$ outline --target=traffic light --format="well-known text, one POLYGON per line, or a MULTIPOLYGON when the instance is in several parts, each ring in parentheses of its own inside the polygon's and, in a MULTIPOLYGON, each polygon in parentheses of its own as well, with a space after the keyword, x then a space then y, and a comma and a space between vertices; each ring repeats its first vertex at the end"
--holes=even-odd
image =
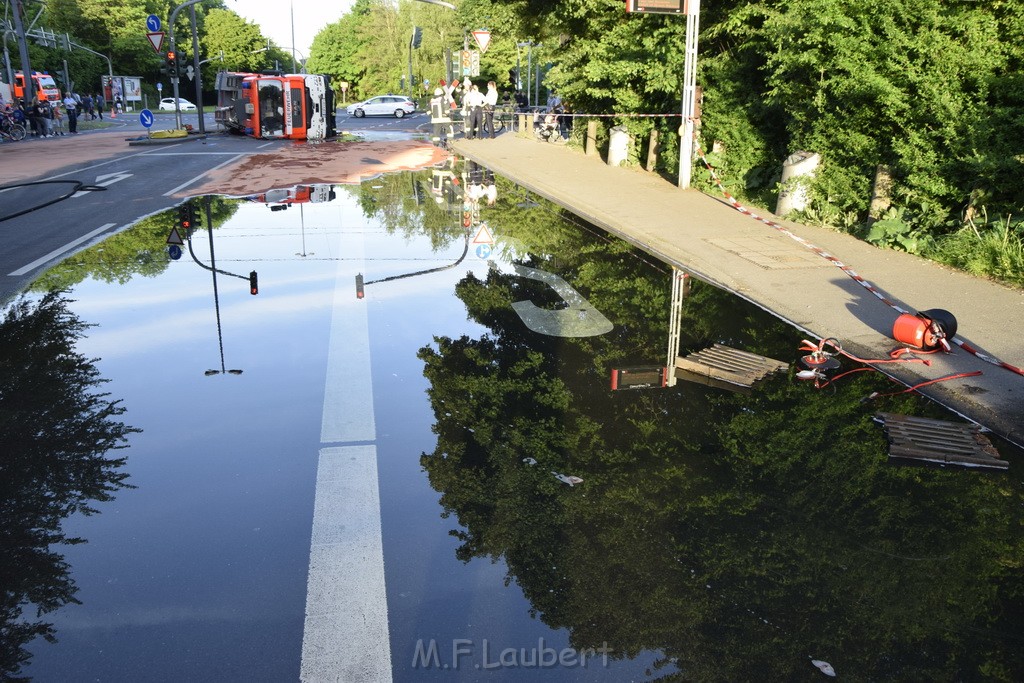
POLYGON ((178 219, 177 220, 178 226, 189 232, 193 226, 192 212, 192 208, 190 204, 186 203, 179 206, 177 210, 178 219))
POLYGON ((417 49, 421 46, 422 38, 422 31, 421 27, 415 26, 412 37, 412 48, 417 49))
POLYGON ((256 271, 250 271, 249 277, 250 291, 251 295, 258 295, 258 277, 256 271))
POLYGON ((472 212, 468 210, 464 210, 462 216, 462 223, 463 227, 468 228, 472 226, 473 221, 472 212))
POLYGON ((355 276, 356 293, 357 299, 363 299, 365 294, 364 289, 364 280, 363 275, 360 273, 355 276))
POLYGON ((167 73, 172 77, 176 78, 178 75, 178 71, 177 56, 175 51, 168 51, 166 55, 166 63, 167 73))
POLYGON ((191 226, 193 229, 202 226, 201 214, 192 203, 187 203, 189 210, 189 217, 191 222, 191 226))

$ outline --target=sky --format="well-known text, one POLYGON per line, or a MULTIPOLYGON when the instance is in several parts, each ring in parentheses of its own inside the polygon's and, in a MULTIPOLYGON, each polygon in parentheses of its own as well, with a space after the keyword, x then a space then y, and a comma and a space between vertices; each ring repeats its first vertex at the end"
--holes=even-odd
POLYGON ((316 34, 328 24, 334 23, 348 10, 355 0, 226 0, 225 5, 243 18, 260 26, 263 35, 269 37, 275 45, 287 50, 295 48, 299 59, 309 58, 309 51, 316 34), (294 46, 292 40, 292 16, 294 16, 294 46))

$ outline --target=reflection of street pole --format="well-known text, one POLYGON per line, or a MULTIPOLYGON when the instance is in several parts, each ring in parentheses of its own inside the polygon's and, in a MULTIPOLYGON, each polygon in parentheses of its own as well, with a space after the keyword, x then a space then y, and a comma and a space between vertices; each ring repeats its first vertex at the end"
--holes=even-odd
MULTIPOLYGON (((221 370, 210 369, 206 370, 204 374, 208 376, 227 373, 232 374, 241 374, 242 370, 238 369, 226 370, 225 366, 222 329, 219 305, 219 295, 217 281, 217 270, 215 266, 215 261, 212 218, 209 197, 205 200, 206 210, 207 227, 209 236, 211 267, 213 286, 217 329, 221 370)), ((191 239, 189 245, 191 253, 191 239)))
POLYGON ((666 386, 673 388, 676 384, 676 360, 678 356, 681 330, 682 314, 682 305, 690 286, 690 274, 672 267, 672 284, 669 317, 669 329, 668 346, 666 366, 667 370, 666 386))
POLYGON ((381 278, 376 280, 364 281, 364 277, 361 273, 357 274, 355 282, 357 299, 364 299, 364 293, 363 289, 365 285, 392 281, 438 272, 453 268, 459 265, 467 257, 469 246, 469 230, 467 229, 464 234, 465 240, 463 252, 457 260, 450 264, 414 272, 381 278))
POLYGON ((314 251, 307 254, 306 250, 304 230, 304 219, 303 204, 299 204, 300 210, 300 225, 302 244, 302 253, 296 253, 296 255, 304 257, 315 255, 314 251))

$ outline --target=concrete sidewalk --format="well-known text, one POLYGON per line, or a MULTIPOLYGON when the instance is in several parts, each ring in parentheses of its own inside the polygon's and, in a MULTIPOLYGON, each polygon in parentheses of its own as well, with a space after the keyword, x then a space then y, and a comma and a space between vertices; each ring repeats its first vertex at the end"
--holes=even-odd
MULTIPOLYGON (((492 140, 455 140, 451 145, 454 152, 471 159, 670 264, 754 302, 818 339, 836 337, 846 350, 862 358, 884 358, 897 344, 891 335, 898 313, 829 260, 784 233, 734 209, 725 199, 681 189, 658 176, 640 170, 609 167, 600 159, 569 148, 506 134, 492 140)), ((913 312, 939 307, 954 313, 958 322, 958 337, 983 354, 1024 369, 1024 292, 972 277, 908 254, 881 249, 839 232, 786 222, 764 212, 754 211, 836 258, 901 308, 913 312)), ((884 371, 908 385, 957 373, 982 371, 983 375, 933 384, 919 391, 1020 446, 1024 444, 1024 376, 983 360, 954 344, 952 354, 931 354, 931 367, 918 363, 883 365, 884 371)))

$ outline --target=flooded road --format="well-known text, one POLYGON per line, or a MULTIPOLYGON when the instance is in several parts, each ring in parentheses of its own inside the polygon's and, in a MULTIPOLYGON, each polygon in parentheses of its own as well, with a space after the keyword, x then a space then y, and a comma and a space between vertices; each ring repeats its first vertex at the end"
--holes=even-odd
MULTIPOLYGON (((611 390, 612 370, 665 365, 672 270, 483 170, 455 162, 422 171, 385 175, 354 185, 314 186, 247 198, 204 197, 192 200, 202 223, 172 260, 166 243, 177 212, 156 215, 47 271, 4 323, 9 384, 0 395, 11 454, 4 462, 4 544, 5 626, 4 669, 42 681, 413 680, 814 680, 825 662, 848 679, 1020 678, 1024 673, 1020 453, 1001 446, 1009 472, 897 467, 887 462, 885 434, 872 417, 881 410, 956 420, 908 393, 862 402, 863 397, 902 389, 877 373, 860 372, 819 391, 782 371, 745 392, 683 381, 671 388, 611 390)), ((790 363, 803 335, 755 306, 696 281, 683 302, 680 354, 719 343, 790 363)))

